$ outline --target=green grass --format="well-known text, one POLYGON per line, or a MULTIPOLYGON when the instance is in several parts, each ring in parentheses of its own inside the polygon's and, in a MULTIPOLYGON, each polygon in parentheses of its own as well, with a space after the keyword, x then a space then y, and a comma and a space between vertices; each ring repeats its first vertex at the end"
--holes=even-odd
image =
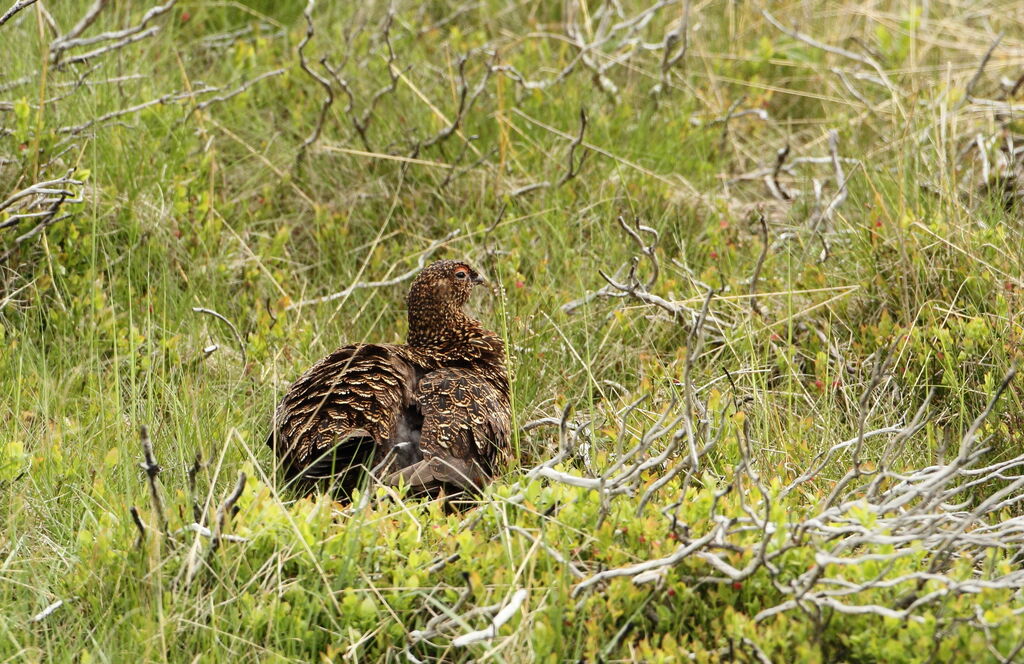
MULTIPOLYGON (((1001 136, 1019 136, 1020 123, 965 101, 965 90, 997 32, 1004 35, 973 90, 978 97, 999 99, 1001 78, 1018 78, 1024 23, 1016 3, 929 3, 927 11, 895 3, 792 3, 772 10, 777 18, 819 41, 877 59, 897 91, 863 78, 872 68, 786 36, 747 3, 690 3, 688 49, 660 92, 662 52, 610 43, 588 55, 608 67, 604 89, 584 63, 554 81, 579 53, 566 36, 566 21, 578 21, 585 36, 602 31, 598 2, 398 2, 389 31, 398 82, 377 101, 362 139, 352 123, 391 79, 383 34, 389 3, 320 3, 305 54, 318 74, 323 57, 353 91, 352 110, 337 82, 319 141, 300 154, 319 117, 324 90, 300 68, 297 49, 307 31, 301 2, 209 3, 183 0, 153 22, 159 33, 76 68, 47 64, 52 31, 36 5, 0 27, 5 54, 0 80, 0 146, 0 198, 76 167, 82 202, 65 205, 73 215, 16 247, 0 273, 0 661, 408 661, 404 650, 423 661, 680 661, 756 661, 752 641, 774 661, 951 661, 970 649, 977 661, 998 661, 968 620, 987 610, 989 644, 1005 656, 1018 644, 1021 598, 1005 588, 949 597, 929 608, 925 622, 796 610, 754 624, 755 614, 786 599, 764 570, 739 584, 699 580, 715 572, 694 556, 673 567, 655 584, 635 586, 624 578, 573 597, 579 579, 545 545, 585 575, 670 554, 678 544, 671 513, 697 538, 713 527, 711 496, 735 482, 719 509, 737 518, 762 495, 735 472, 745 435, 753 444, 753 462, 773 491, 803 473, 817 453, 857 434, 861 397, 888 356, 886 379, 871 395, 867 429, 906 423, 933 389, 928 426, 901 451, 899 469, 920 468, 955 455, 957 442, 1021 353, 1022 204, 985 189, 979 152, 965 149, 980 135, 995 172, 1001 136), (621 427, 627 449, 677 396, 692 338, 686 324, 634 299, 593 299, 570 315, 561 306, 605 286, 604 279, 641 253, 615 221, 619 215, 657 230, 660 273, 650 292, 699 310, 708 285, 716 290, 709 309, 727 324, 693 362, 698 397, 723 437, 695 477, 671 481, 637 514, 638 498, 663 468, 642 476, 637 492, 601 505, 596 492, 526 478, 524 471, 558 452, 557 431, 537 428, 518 437, 522 468, 510 468, 470 514, 447 515, 437 506, 371 492, 353 506, 283 492, 264 440, 275 400, 303 369, 340 344, 402 341, 405 284, 355 290, 345 299, 293 306, 360 282, 386 280, 408 271, 433 242, 455 233, 432 257, 465 257, 497 285, 472 306, 509 344, 516 423, 558 415, 571 404, 573 420, 592 420, 590 445, 562 469, 583 476, 612 464, 621 427), (207 555, 209 538, 159 535, 138 440, 148 426, 162 470, 158 481, 171 531, 193 522, 193 504, 209 526, 242 471, 249 480, 225 531, 242 537, 207 555), (788 143, 789 161, 827 156, 835 129, 849 192, 831 220, 814 228, 816 181, 826 204, 838 193, 831 163, 802 163, 779 179, 794 201, 773 199, 760 175, 788 143), (507 601, 520 587, 529 590, 523 607, 492 641, 456 648, 455 636, 487 625, 487 613, 413 643, 432 617, 507 601), (463 54, 469 93, 483 85, 449 139, 416 150, 459 114, 458 61, 463 54), (560 185, 582 108, 586 110, 585 161, 576 176, 560 185), (770 246, 757 285, 763 316, 750 311, 750 280, 762 250, 758 211, 767 219, 770 246), (176 99, 119 116, 71 136, 64 129, 172 93, 176 99), (194 106, 280 67, 284 71, 199 111, 194 106), (485 77, 488 64, 509 66, 547 87, 527 88, 506 72, 485 77), (149 531, 138 547, 131 508, 136 505, 149 531), (227 324, 192 308, 214 309, 238 328, 244 351, 227 324), (192 497, 187 478, 197 453, 203 461, 192 497), (208 37, 247 28, 251 31, 219 45, 208 37), (31 618, 59 599, 65 603, 40 621, 31 618), (648 399, 627 417, 622 409, 643 395, 648 399)), ((1015 457, 1021 444, 1021 388, 1012 383, 983 430, 993 460, 1015 457)), ((814 510, 847 469, 845 457, 772 509, 779 525, 814 510)), ((139 3, 111 3, 83 36, 136 24, 145 10, 139 3)), ((639 44, 659 44, 684 14, 680 3, 664 7, 635 34, 639 44)), ((850 570, 851 579, 918 571, 931 562, 925 548, 884 570, 871 563, 850 570)), ((1010 552, 993 553, 981 573, 965 558, 951 562, 949 575, 1007 574, 1010 552)), ((794 578, 815 561, 812 541, 779 557, 782 578, 794 578)), ((65 32, 92 3, 44 3, 65 32)), ((891 605, 914 584, 868 590, 856 603, 891 605)), ((729 561, 740 569, 755 555, 756 540, 740 537, 729 561)), ((0 231, 0 254, 32 225, 0 231)), ((877 463, 886 443, 872 438, 863 455, 877 463)), ((998 488, 986 483, 970 494, 980 500, 998 488)), ((647 5, 630 1, 626 17, 647 5)))

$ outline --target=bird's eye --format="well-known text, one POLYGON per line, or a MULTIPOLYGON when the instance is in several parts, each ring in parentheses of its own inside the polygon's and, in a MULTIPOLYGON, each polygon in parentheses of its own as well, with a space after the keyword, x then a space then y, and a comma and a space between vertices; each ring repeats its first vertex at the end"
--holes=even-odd
POLYGON ((461 268, 456 270, 454 274, 457 279, 463 280, 469 278, 469 271, 463 268, 461 268))

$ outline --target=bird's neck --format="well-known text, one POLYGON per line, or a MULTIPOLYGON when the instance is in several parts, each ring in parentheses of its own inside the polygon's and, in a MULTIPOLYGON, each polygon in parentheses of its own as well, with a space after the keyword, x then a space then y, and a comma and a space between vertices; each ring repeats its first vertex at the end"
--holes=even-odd
POLYGON ((408 318, 409 326, 407 345, 427 349, 445 349, 460 345, 468 340, 468 331, 474 328, 479 328, 479 323, 468 316, 459 308, 446 307, 442 308, 433 308, 423 311, 410 309, 408 318))
POLYGON ((503 345, 499 337, 483 327, 481 323, 465 314, 461 309, 435 309, 426 316, 420 316, 410 310, 407 345, 447 360, 463 360, 472 361, 484 355, 494 355, 498 358, 503 358, 503 345))

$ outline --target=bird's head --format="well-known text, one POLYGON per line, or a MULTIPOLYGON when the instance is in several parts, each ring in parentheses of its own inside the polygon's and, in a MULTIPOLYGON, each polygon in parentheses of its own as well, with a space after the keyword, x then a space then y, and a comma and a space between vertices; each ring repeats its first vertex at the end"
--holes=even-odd
POLYGON ((411 286, 407 301, 411 316, 416 311, 426 314, 432 311, 460 310, 468 300, 474 286, 485 282, 478 272, 465 262, 453 260, 441 260, 433 263, 422 270, 411 286))
POLYGON ((435 351, 447 358, 479 358, 488 353, 489 362, 499 367, 504 357, 503 344, 498 336, 482 327, 480 322, 463 311, 474 287, 485 282, 478 272, 466 262, 453 260, 442 260, 425 267, 411 285, 407 301, 409 326, 407 344, 411 346, 435 351))

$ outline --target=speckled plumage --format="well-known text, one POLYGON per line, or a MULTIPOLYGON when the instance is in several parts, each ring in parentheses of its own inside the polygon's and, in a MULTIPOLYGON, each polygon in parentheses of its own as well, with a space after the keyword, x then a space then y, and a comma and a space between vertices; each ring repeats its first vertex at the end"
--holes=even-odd
POLYGON ((404 482, 424 490, 446 485, 479 490, 510 458, 510 406, 503 340, 462 311, 474 285, 483 281, 465 262, 444 260, 426 267, 411 285, 407 300, 409 331, 406 345, 359 344, 342 347, 318 362, 290 387, 277 409, 268 443, 278 456, 287 477, 305 483, 327 481, 347 493, 359 483, 365 469, 380 463, 377 472, 389 483, 404 482))

